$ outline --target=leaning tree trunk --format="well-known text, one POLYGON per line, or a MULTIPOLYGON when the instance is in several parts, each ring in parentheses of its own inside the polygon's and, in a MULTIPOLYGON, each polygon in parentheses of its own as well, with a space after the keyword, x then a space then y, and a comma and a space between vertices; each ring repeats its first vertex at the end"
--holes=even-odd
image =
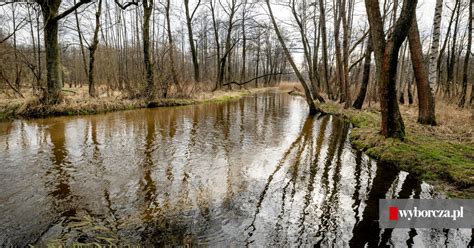
MULTIPOLYGON (((472 31, 474 18, 473 20, 474 5, 473 4, 474 0, 470 0, 469 15, 469 27, 468 34, 469 32, 468 39, 468 44, 464 61, 463 75, 462 88, 461 96, 458 103, 458 107, 463 108, 466 100, 467 90, 468 68, 471 51, 472 44, 472 31)), ((472 96, 474 92, 471 92, 471 99, 472 101, 472 96)))
POLYGON ((363 75, 360 89, 357 98, 352 106, 357 109, 361 109, 363 105, 366 95, 368 85, 370 77, 371 60, 372 46, 372 42, 369 34, 369 37, 367 43, 367 47, 365 53, 363 72, 363 75))
POLYGON ((382 117, 382 125, 381 134, 386 137, 403 138, 405 135, 404 124, 399 109, 397 100, 396 79, 395 81, 398 62, 398 53, 399 49, 393 41, 389 41, 386 46, 384 57, 382 64, 379 79, 380 77, 380 101, 382 117))
POLYGON ((92 43, 89 49, 90 54, 89 65, 88 82, 89 80, 89 95, 92 97, 97 97, 97 91, 94 76, 94 71, 95 53, 97 49, 99 41, 98 34, 99 36, 100 23, 100 19, 102 4, 102 0, 99 0, 98 4, 98 8, 96 14, 95 13, 96 20, 94 34, 92 43))
POLYGON ((422 49, 418 27, 415 14, 411 27, 410 26, 408 37, 409 41, 409 45, 413 68, 416 81, 418 100, 419 111, 418 116, 418 122, 422 124, 431 125, 436 125, 435 110, 435 105, 434 98, 432 94, 429 83, 428 78, 428 73, 424 63, 422 49))
POLYGON ((405 135, 405 127, 399 110, 396 91, 396 76, 398 61, 398 53, 402 44, 406 37, 415 13, 417 0, 404 0, 402 9, 399 17, 387 41, 385 39, 384 29, 378 0, 365 0, 367 13, 369 21, 376 62, 380 67, 378 78, 380 85, 380 102, 382 118, 381 129, 381 134, 386 137, 390 137, 403 139, 405 135))
POLYGON ((312 97, 312 95, 308 86, 295 63, 292 58, 290 53, 278 28, 278 26, 275 20, 272 9, 270 4, 270 0, 266 0, 266 3, 269 10, 270 17, 278 39, 281 45, 286 57, 293 69, 296 75, 303 87, 305 92, 306 100, 309 106, 310 114, 316 114, 320 112, 321 112, 319 108, 317 108, 312 97))

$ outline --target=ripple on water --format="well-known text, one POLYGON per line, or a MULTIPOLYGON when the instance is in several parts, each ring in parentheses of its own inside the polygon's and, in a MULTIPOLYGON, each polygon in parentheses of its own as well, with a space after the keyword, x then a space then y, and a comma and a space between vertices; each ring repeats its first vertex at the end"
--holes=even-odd
POLYGON ((90 116, 50 118, 42 120, 28 120, 0 123, 0 243, 7 246, 60 243, 71 246, 74 242, 108 244, 140 244, 144 246, 170 245, 225 246, 308 246, 312 245, 361 247, 367 244, 378 246, 389 244, 405 246, 407 242, 419 247, 430 247, 445 243, 454 247, 466 246, 472 238, 471 230, 456 230, 442 231, 426 229, 385 231, 377 228, 375 211, 379 197, 432 198, 442 197, 429 185, 404 172, 394 171, 383 165, 352 149, 348 142, 349 126, 338 118, 329 116, 308 117, 304 100, 287 94, 268 93, 246 97, 237 101, 172 108, 164 108, 129 111, 90 116))

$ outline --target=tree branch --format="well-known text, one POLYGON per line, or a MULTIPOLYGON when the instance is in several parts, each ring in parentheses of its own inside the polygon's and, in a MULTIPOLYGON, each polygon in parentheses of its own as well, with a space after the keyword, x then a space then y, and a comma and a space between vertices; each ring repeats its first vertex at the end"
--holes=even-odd
POLYGON ((4 42, 14 35, 17 31, 24 27, 27 23, 23 21, 25 21, 25 19, 24 19, 15 27, 14 28, 14 29, 12 33, 8 35, 4 38, 0 40, 0 44, 4 42))
POLYGON ((123 5, 121 3, 120 4, 118 0, 114 0, 115 3, 123 10, 124 10, 130 6, 133 5, 138 6, 138 1, 133 0, 130 2, 128 2, 123 5))
POLYGON ((201 1, 202 0, 198 0, 198 2, 196 6, 191 15, 190 19, 192 20, 196 12, 200 5, 201 1))
POLYGON ((84 4, 92 2, 92 0, 81 0, 73 6, 62 13, 53 18, 52 21, 57 21, 65 17, 71 13, 84 4))

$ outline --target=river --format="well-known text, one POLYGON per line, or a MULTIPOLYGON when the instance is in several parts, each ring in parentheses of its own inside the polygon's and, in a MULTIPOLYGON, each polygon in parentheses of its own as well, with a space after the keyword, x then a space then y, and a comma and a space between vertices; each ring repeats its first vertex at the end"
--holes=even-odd
POLYGON ((439 198, 443 196, 426 183, 407 173, 376 162, 350 146, 349 139, 350 125, 338 118, 330 115, 309 117, 304 99, 280 93, 266 93, 244 97, 239 100, 180 107, 135 110, 89 116, 60 117, 32 120, 20 120, 0 123, 0 243, 6 246, 89 243, 153 246, 168 245, 221 246, 301 246, 372 247, 386 245, 424 247, 442 246, 453 247, 465 247, 472 239, 470 229, 435 230, 431 229, 379 229, 378 224, 378 199, 383 198, 439 198))

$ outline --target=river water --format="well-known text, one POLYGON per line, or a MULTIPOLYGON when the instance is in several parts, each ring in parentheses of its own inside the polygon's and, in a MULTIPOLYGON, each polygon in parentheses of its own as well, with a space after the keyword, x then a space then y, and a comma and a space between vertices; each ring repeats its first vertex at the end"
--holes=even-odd
POLYGON ((382 230, 378 227, 378 198, 437 198, 442 196, 429 185, 402 171, 398 171, 372 160, 362 153, 352 149, 348 141, 350 125, 331 115, 308 117, 304 99, 279 93, 267 93, 245 97, 235 101, 179 107, 137 110, 90 116, 59 117, 36 120, 22 120, 0 123, 0 243, 4 246, 14 246, 88 243, 153 246, 176 246, 185 245, 223 247, 301 246, 372 247, 386 245, 424 247, 442 246, 453 247, 465 247, 472 239, 471 230, 390 229, 382 230))

